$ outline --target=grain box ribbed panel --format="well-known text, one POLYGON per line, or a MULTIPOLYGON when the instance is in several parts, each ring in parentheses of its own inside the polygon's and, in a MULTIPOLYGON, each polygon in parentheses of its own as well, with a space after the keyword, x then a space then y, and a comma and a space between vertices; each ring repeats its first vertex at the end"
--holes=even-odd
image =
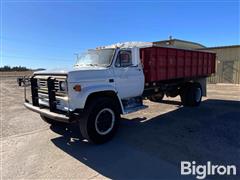
POLYGON ((151 82, 174 79, 183 78, 200 77, 209 76, 213 73, 215 73, 215 59, 216 57, 214 53, 205 52, 189 50, 179 49, 175 48, 159 47, 150 47, 146 48, 143 48, 140 50, 142 63, 144 68, 145 80, 147 82, 151 82))

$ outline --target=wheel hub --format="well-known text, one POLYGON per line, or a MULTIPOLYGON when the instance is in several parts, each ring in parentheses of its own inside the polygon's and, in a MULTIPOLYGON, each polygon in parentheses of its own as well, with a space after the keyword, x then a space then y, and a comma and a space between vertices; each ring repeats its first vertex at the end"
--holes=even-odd
POLYGON ((100 111, 99 112, 96 117, 95 124, 95 128, 98 134, 99 133, 101 135, 105 135, 109 133, 113 128, 115 121, 115 115, 113 111, 109 108, 105 108, 100 111))

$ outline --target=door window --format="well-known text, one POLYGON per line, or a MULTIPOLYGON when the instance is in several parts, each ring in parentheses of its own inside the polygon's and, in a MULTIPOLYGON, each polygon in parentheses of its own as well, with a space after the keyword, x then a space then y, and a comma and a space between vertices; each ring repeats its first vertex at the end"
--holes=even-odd
POLYGON ((131 51, 127 50, 121 50, 118 54, 115 65, 117 67, 126 67, 131 66, 133 65, 132 60, 132 56, 131 51))

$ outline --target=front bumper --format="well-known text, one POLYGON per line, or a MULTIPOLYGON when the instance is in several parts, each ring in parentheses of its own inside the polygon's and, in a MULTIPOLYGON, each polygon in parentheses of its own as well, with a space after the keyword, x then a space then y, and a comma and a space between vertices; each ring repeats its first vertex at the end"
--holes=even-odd
POLYGON ((25 102, 24 105, 24 106, 30 110, 38 113, 49 118, 53 119, 57 121, 69 123, 70 121, 70 117, 69 117, 64 114, 63 114, 52 112, 48 109, 46 108, 42 108, 35 106, 34 106, 30 103, 25 102))
MULTIPOLYGON (((69 123, 74 121, 76 114, 76 113, 69 110, 70 109, 65 109, 69 107, 68 101, 64 100, 62 100, 63 96, 63 95, 59 94, 59 88, 60 87, 56 86, 56 82, 58 83, 60 78, 61 79, 65 79, 65 77, 56 76, 52 77, 52 76, 47 77, 35 75, 30 78, 28 78, 28 82, 30 82, 28 84, 24 86, 24 95, 25 101, 24 106, 30 110, 38 113, 44 116, 52 119, 56 121, 64 122, 69 123), (27 93, 27 87, 30 87, 31 94, 27 93), (30 98, 30 100, 27 99, 30 98), (38 82, 39 79, 39 84, 38 82)), ((27 80, 25 77, 24 80, 25 81, 27 80)))

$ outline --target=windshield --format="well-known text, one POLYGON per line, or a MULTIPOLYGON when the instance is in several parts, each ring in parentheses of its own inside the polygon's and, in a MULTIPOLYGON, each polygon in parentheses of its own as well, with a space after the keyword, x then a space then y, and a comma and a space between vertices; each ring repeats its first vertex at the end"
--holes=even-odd
POLYGON ((114 49, 98 49, 96 50, 88 50, 88 51, 83 53, 79 56, 76 64, 74 65, 77 66, 107 66, 111 64, 111 61, 114 53, 114 49))

